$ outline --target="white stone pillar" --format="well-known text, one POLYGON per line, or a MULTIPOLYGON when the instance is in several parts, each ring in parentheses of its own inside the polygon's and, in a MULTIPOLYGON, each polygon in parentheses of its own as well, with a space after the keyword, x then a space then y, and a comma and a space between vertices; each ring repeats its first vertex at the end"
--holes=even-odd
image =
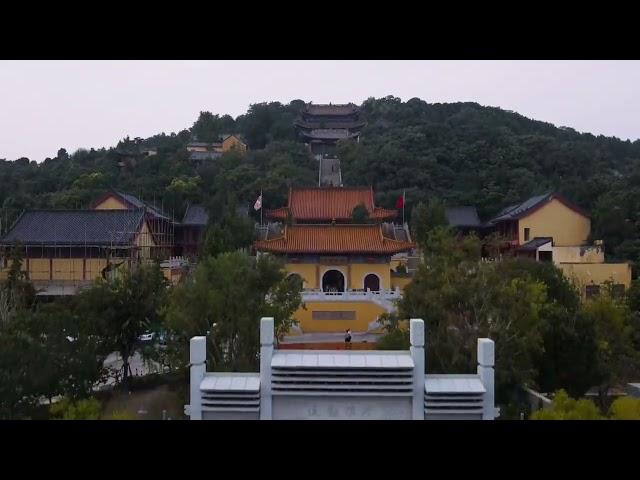
POLYGON ((274 347, 274 317, 262 317, 260 325, 260 420, 272 420, 272 397, 271 374, 271 364, 274 347))
POLYGON ((494 420, 496 415, 495 402, 495 374, 494 370, 495 354, 495 344, 491 339, 485 338, 479 338, 477 344, 477 351, 478 363, 477 372, 483 384, 486 391, 483 398, 483 420, 494 420))
POLYGON ((202 420, 202 403, 200 385, 205 375, 206 369, 206 336, 198 336, 190 338, 190 420, 202 420))
POLYGON ((410 319, 410 350, 414 365, 413 376, 413 383, 412 416, 413 420, 424 420, 425 375, 425 352, 424 348, 425 342, 425 332, 424 321, 421 319, 410 319))

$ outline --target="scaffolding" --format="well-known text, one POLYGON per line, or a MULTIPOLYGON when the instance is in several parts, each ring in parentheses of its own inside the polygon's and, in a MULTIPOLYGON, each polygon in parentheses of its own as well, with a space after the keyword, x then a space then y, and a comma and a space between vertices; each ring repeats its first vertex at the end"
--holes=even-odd
MULTIPOLYGON (((6 279, 10 267, 9 260, 11 251, 18 243, 22 252, 22 270, 26 272, 41 297, 75 295, 79 290, 90 286, 99 278, 114 279, 121 273, 123 268, 131 268, 138 265, 175 259, 175 222, 172 217, 160 216, 144 207, 141 221, 133 231, 109 229, 105 233, 106 242, 91 242, 87 240, 87 223, 84 224, 85 237, 83 242, 66 243, 59 240, 58 230, 54 231, 54 242, 29 242, 12 243, 4 242, 0 247, 0 280, 6 279)), ((10 230, 5 227, 4 235, 10 230)), ((170 272, 173 264, 168 267, 170 272)))

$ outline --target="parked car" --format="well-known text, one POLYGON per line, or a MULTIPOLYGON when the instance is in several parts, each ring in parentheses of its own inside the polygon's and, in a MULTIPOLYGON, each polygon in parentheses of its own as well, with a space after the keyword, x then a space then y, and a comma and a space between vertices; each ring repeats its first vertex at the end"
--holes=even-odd
POLYGON ((138 341, 146 343, 151 342, 154 340, 155 334, 154 332, 146 332, 138 337, 138 341))

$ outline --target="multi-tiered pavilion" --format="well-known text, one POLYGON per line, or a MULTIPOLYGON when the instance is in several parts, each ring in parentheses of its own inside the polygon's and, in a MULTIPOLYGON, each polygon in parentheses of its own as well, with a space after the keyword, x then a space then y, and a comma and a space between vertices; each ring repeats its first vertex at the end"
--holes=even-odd
POLYGON ((349 139, 359 141, 360 131, 367 124, 361 117, 360 108, 354 104, 315 104, 310 103, 304 109, 295 124, 302 139, 308 144, 313 155, 335 157, 335 148, 338 140, 349 139))

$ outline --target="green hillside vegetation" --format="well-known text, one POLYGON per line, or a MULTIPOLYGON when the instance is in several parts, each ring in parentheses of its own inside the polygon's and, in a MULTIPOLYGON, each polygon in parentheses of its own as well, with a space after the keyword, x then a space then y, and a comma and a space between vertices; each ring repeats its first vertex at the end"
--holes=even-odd
MULTIPOLYGON (((513 112, 471 103, 429 104, 416 98, 404 102, 394 97, 367 100, 361 105, 368 123, 358 144, 344 142, 339 148, 345 185, 373 185, 379 206, 392 208, 404 188, 407 192, 407 218, 417 203, 437 196, 449 204, 476 205, 484 218, 506 206, 548 190, 557 190, 593 214, 593 238, 604 239, 609 259, 638 261, 640 254, 640 143, 589 134, 533 120, 513 112)), ((266 209, 284 205, 289 185, 314 185, 317 180, 317 165, 300 142, 296 142, 292 123, 305 103, 300 99, 287 104, 276 102, 256 104, 238 118, 202 112, 194 125, 180 132, 119 141, 116 147, 82 150, 70 154, 61 148, 55 156, 39 163, 25 158, 12 161, 0 160, 0 184, 12 187, 0 189, 0 213, 5 226, 25 208, 84 208, 107 188, 117 188, 155 203, 180 219, 188 202, 203 202, 209 206, 215 223, 231 203, 250 206, 262 188, 266 209), (214 141, 220 133, 240 133, 251 148, 244 158, 233 152, 199 167, 190 162, 185 147, 194 134, 201 141, 214 141), (157 147, 159 154, 147 157, 135 154, 148 147, 157 147)))

